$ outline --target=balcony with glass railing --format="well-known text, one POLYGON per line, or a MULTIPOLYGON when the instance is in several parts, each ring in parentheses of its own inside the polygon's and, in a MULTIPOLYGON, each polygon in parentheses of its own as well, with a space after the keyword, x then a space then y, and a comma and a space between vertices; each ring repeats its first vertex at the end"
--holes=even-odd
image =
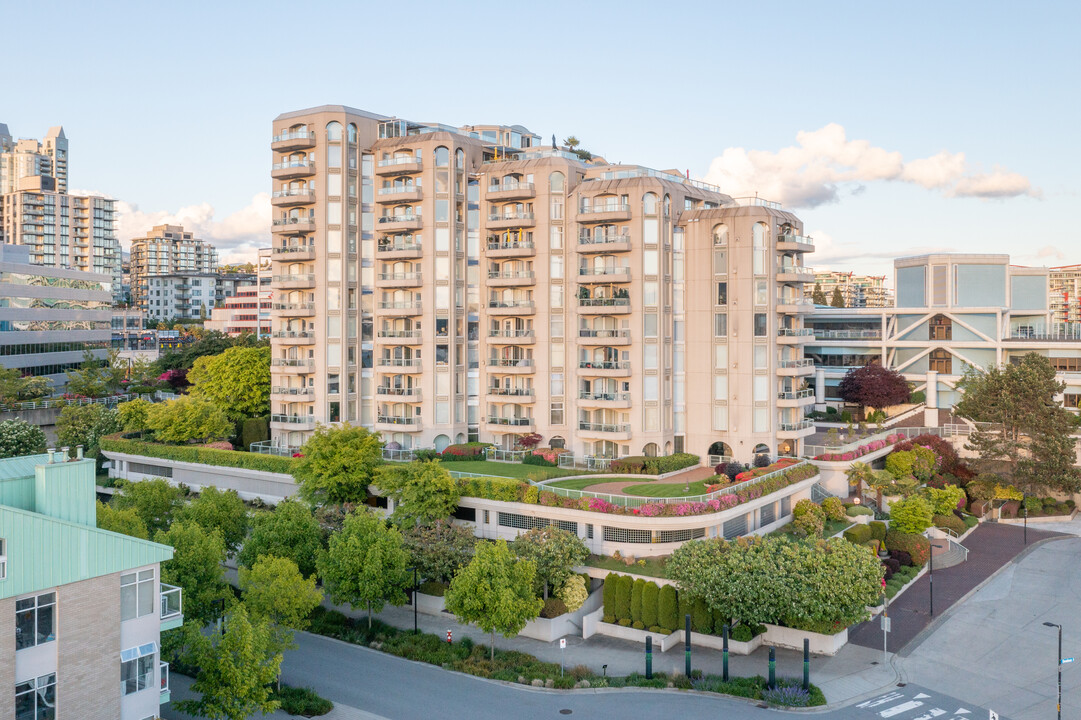
POLYGON ((301 160, 285 160, 272 165, 272 178, 281 179, 314 175, 316 171, 316 164, 306 159, 301 160))
POLYGON ((533 301, 528 299, 523 299, 519 300, 490 300, 487 306, 490 315, 525 315, 535 313, 535 305, 533 301))
POLYGON ((776 238, 778 245, 778 249, 789 250, 798 250, 805 251, 813 248, 814 244, 813 238, 794 234, 778 234, 776 238))
POLYGON ((284 131, 272 137, 272 150, 277 151, 281 151, 307 149, 315 147, 316 141, 316 135, 313 131, 303 130, 284 131))
POLYGON ((422 362, 420 358, 398 358, 389 356, 376 358, 375 363, 377 367, 412 368, 420 369, 422 362))
POLYGON ((535 394, 534 389, 527 387, 489 387, 486 391, 487 396, 499 397, 522 398, 532 398, 535 394))
POLYGON ((290 217, 286 218, 277 218, 272 221, 272 226, 273 232, 278 234, 291 233, 301 233, 314 232, 315 228, 315 220, 311 217, 290 217))
POLYGON ((498 241, 489 240, 486 245, 486 255, 493 258, 526 257, 534 256, 536 254, 535 243, 531 240, 516 240, 498 241))
POLYGON ((162 583, 160 587, 160 608, 159 617, 162 631, 179 627, 183 622, 182 588, 162 583))
POLYGON ((377 229, 381 232, 398 232, 404 230, 420 230, 422 226, 422 219, 420 215, 412 214, 402 214, 400 215, 384 215, 378 218, 377 223, 377 229))
POLYGON ((422 170, 422 161, 420 157, 412 156, 400 156, 396 157, 382 159, 377 162, 376 171, 376 175, 388 175, 417 173, 422 170))
POLYGON ((284 425, 294 429, 303 429, 314 428, 316 423, 313 415, 287 414, 272 414, 270 421, 272 425, 284 425))
POLYGON ((533 329, 501 329, 499 330, 490 330, 487 337, 496 344, 508 344, 520 341, 532 341, 536 338, 533 329))
POLYGON ((273 287, 284 289, 292 289, 315 288, 315 273, 300 273, 298 274, 289 274, 273 275, 271 280, 273 287))
POLYGON ((289 397, 309 397, 314 395, 314 388, 308 387, 274 386, 272 386, 270 395, 274 396, 289 397))
POLYGON ((422 340, 422 330, 378 330, 377 337, 381 339, 398 340, 422 340))
POLYGON ((630 203, 618 202, 590 203, 581 203, 578 208, 578 216, 579 222, 601 222, 630 221, 631 213, 630 203))
POLYGON ((488 425, 498 427, 512 427, 522 429, 531 428, 534 423, 534 419, 530 417, 512 417, 488 416, 486 420, 488 425))
POLYGON ((533 271, 527 270, 490 270, 488 274, 488 285, 494 287, 526 286, 535 284, 535 275, 533 271))
POLYGON ((609 436, 613 439, 629 439, 631 431, 631 424, 611 423, 604 423, 583 421, 579 421, 578 426, 578 430, 592 435, 609 436))
POLYGON ((273 192, 271 202, 272 206, 283 207, 307 204, 315 202, 315 194, 313 189, 309 188, 288 188, 279 190, 273 192))
POLYGON ((390 288, 405 287, 419 287, 422 283, 422 276, 421 272, 393 272, 389 273, 379 273, 376 278, 376 283, 377 287, 386 287, 390 288))
POLYGON ((385 429, 409 431, 420 430, 420 418, 413 416, 379 414, 376 419, 376 429, 385 429), (378 426, 386 426, 381 428, 378 426))
POLYGON ((403 397, 415 400, 419 400, 421 396, 421 387, 403 387, 383 385, 376 387, 376 395, 382 396, 403 397))
POLYGON ((492 230, 505 229, 521 227, 529 227, 535 224, 534 212, 524 211, 493 213, 488 215, 487 227, 492 230))
POLYGON ((271 363, 271 367, 292 368, 299 368, 306 369, 314 367, 314 360, 305 358, 272 358, 271 363))
POLYGON ((408 240, 394 240, 380 241, 377 245, 377 253, 382 257, 387 259, 406 258, 417 258, 421 257, 422 251, 422 245, 419 239, 415 240, 410 239, 408 240))
POLYGON ((579 298, 578 303, 579 310, 581 314, 626 314, 631 312, 631 303, 630 298, 622 297, 614 298, 579 298))
POLYGON ((491 201, 522 199, 534 198, 536 193, 534 183, 530 182, 512 182, 506 181, 501 184, 496 184, 488 186, 486 194, 486 198, 491 201))
POLYGON ((421 314, 422 308, 422 302, 418 300, 414 301, 384 301, 379 303, 378 307, 385 315, 400 316, 411 316, 421 314))

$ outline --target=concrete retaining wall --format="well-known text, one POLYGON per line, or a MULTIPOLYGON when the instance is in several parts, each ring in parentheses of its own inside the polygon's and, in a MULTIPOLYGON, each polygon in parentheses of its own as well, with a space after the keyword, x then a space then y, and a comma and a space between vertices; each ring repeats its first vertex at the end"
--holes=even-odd
POLYGON ((810 652, 817 655, 834 655, 848 642, 848 632, 847 628, 834 635, 827 635, 773 625, 765 624, 766 632, 761 635, 762 643, 769 646, 799 650, 803 650, 803 640, 806 638, 810 640, 810 652))
POLYGON ((287 474, 186 462, 114 452, 102 451, 111 462, 110 477, 126 479, 132 481, 142 481, 164 476, 173 485, 185 484, 197 490, 207 487, 216 487, 222 490, 233 489, 243 499, 249 501, 257 499, 272 505, 297 493, 297 486, 292 476, 287 474), (154 468, 148 473, 144 468, 154 468))

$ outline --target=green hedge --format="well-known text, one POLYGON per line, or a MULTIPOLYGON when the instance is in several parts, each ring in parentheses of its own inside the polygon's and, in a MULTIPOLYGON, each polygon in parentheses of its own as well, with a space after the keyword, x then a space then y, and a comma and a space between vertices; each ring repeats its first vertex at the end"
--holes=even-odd
POLYGON ((659 599, 659 586, 654 582, 650 581, 645 583, 643 587, 642 598, 642 622, 646 627, 650 627, 658 625, 659 611, 658 605, 659 599))
POLYGON ((237 451, 187 446, 175 446, 122 438, 118 434, 100 439, 100 446, 102 450, 183 462, 287 474, 291 475, 295 462, 294 458, 237 451))
POLYGON ((843 536, 845 540, 857 545, 862 545, 873 539, 873 533, 869 525, 856 525, 844 531, 843 536))
POLYGON ((645 456, 632 456, 618 459, 611 463, 610 472, 618 474, 636 474, 659 475, 698 465, 700 461, 699 456, 687 453, 677 453, 672 455, 651 457, 645 456))
POLYGON ((632 622, 637 623, 642 622, 642 596, 646 582, 641 578, 633 580, 630 603, 630 610, 632 622))
POLYGON ((664 585, 659 588, 658 595, 658 623, 663 627, 675 629, 683 626, 681 618, 678 614, 678 595, 675 587, 671 585, 664 585))
POLYGON ((884 541, 887 533, 887 527, 885 523, 881 521, 870 521, 867 526, 870 530, 871 535, 871 539, 884 541))
POLYGON ((473 497, 500 501, 515 502, 524 501, 526 492, 530 489, 530 485, 517 479, 489 477, 469 477, 455 479, 461 496, 473 497))

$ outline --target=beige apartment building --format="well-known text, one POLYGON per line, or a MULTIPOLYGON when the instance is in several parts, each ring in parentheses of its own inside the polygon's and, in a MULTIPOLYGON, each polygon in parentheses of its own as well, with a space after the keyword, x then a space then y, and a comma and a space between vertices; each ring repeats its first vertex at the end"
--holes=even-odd
POLYGON ((298 447, 319 423, 347 422, 371 427, 400 448, 437 447, 477 439, 511 449, 522 434, 539 432, 545 445, 567 448, 579 458, 686 452, 750 459, 754 452, 793 453, 814 428, 802 418, 814 395, 803 386, 814 367, 803 357, 804 315, 812 309, 802 287, 814 277, 801 260, 814 247, 796 216, 757 198, 737 200, 677 172, 606 163, 546 144, 522 126, 450 126, 409 122, 336 105, 282 114, 273 123, 272 436, 280 446, 298 447))
POLYGON ((150 310, 148 302, 149 276, 190 276, 217 273, 218 261, 216 249, 202 240, 193 237, 193 233, 185 231, 181 225, 157 225, 147 232, 146 237, 132 239, 130 254, 130 281, 132 306, 146 311, 150 310))
POLYGON ((1081 323, 1081 264, 1053 267, 1049 269, 1049 306, 1052 323, 1081 323))
POLYGON ((805 286, 806 297, 810 298, 816 286, 820 287, 828 303, 831 299, 835 289, 839 289, 846 308, 870 307, 892 307, 894 303, 892 290, 885 285, 886 276, 875 276, 857 275, 851 272, 835 271, 816 271, 814 275, 814 282, 805 286))
POLYGON ((6 124, 0 123, 0 194, 14 192, 19 189, 19 180, 28 177, 46 176, 53 179, 55 189, 61 193, 66 193, 68 185, 68 141, 61 125, 50 128, 43 142, 32 139, 16 139, 12 137, 6 124))

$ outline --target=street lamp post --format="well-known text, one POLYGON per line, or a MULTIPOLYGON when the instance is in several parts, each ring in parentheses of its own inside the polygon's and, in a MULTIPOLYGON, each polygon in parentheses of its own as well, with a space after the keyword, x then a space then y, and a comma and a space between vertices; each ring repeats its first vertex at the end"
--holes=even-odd
POLYGON ((933 550, 942 546, 934 543, 930 543, 929 556, 928 560, 929 564, 929 595, 930 617, 934 618, 933 593, 933 550))
POLYGON ((1024 509, 1024 545, 1028 546, 1027 545, 1027 520, 1029 512, 1027 502, 1028 493, 1026 491, 1023 495, 1023 499, 1022 501, 1024 509))
POLYGON ((412 602, 414 610, 414 635, 419 634, 418 625, 417 607, 418 601, 418 579, 416 566, 406 569, 413 571, 413 577, 412 602))
POLYGON ((1058 632, 1058 665, 1057 663, 1058 679, 1057 710, 1058 720, 1061 720, 1062 672, 1062 625, 1044 621, 1043 625, 1045 626, 1057 628, 1058 632))

